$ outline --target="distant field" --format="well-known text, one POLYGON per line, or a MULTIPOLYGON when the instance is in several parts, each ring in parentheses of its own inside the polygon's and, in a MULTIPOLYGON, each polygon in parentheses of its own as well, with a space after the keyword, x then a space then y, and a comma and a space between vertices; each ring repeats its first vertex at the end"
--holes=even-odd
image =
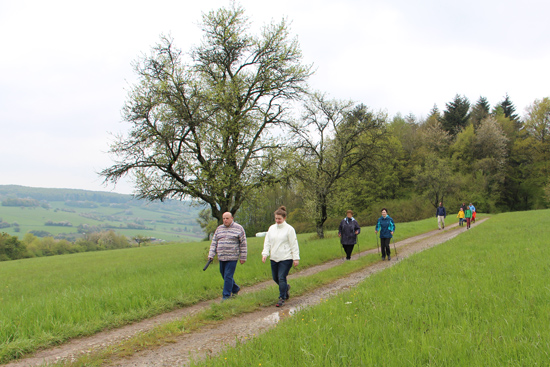
MULTIPOLYGON (((16 192, 21 197, 32 193, 37 198, 48 198, 38 200, 46 205, 33 207, 0 205, 0 220, 10 226, 0 230, 11 235, 22 237, 26 233, 30 231, 45 231, 54 236, 62 234, 76 234, 78 225, 85 225, 106 230, 112 229, 129 237, 140 235, 147 237, 153 237, 167 241, 194 241, 201 239, 204 235, 196 221, 200 208, 179 202, 159 203, 134 200, 128 195, 124 195, 108 193, 104 194, 78 190, 76 198, 81 200, 68 200, 76 196, 71 190, 51 189, 36 189, 41 191, 34 193, 31 188, 24 188, 28 191, 16 192), (67 222, 72 226, 46 225, 46 222, 58 223, 67 222), (54 195, 49 192, 59 192, 63 194, 54 195), (69 199, 60 200, 64 196, 69 199), (118 195, 112 200, 112 195, 118 195), (81 207, 74 205, 82 203, 81 207)), ((0 199, 5 200, 16 195, 11 193, 2 195, 0 199)))

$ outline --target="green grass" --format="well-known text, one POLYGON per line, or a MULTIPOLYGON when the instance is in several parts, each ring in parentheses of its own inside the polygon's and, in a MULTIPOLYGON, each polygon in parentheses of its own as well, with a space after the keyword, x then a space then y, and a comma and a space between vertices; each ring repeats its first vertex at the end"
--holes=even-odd
POLYGON ((129 237, 139 235, 158 238, 167 241, 196 241, 204 236, 196 222, 197 212, 196 208, 189 209, 189 213, 174 213, 171 208, 161 209, 157 206, 149 208, 145 205, 128 205, 127 209, 123 209, 107 205, 100 205, 95 208, 80 208, 67 206, 64 201, 52 201, 48 204, 52 207, 48 210, 41 207, 12 207, 0 206, 0 219, 11 224, 15 222, 19 224, 19 232, 15 232, 15 226, 5 228, 1 231, 21 238, 24 234, 32 230, 46 231, 54 236, 64 233, 76 233, 78 225, 85 224, 92 226, 111 226, 116 231, 129 237), (120 229, 120 225, 125 226, 129 223, 135 223, 136 219, 149 229, 120 229), (69 221, 73 227, 51 226, 45 226, 46 221, 59 222, 69 221))
MULTIPOLYGON (((222 281, 215 263, 205 272, 201 271, 207 256, 208 242, 170 244, 167 245, 19 260, 0 263, 1 292, 0 297, 0 363, 22 356, 41 348, 57 344, 74 337, 86 335, 148 317, 179 307, 220 296, 222 281)), ((311 234, 299 235, 301 255, 300 269, 341 257, 341 248, 337 237, 333 231, 326 240, 315 240, 311 234)), ((236 279, 242 287, 271 279, 270 267, 260 261, 264 238, 249 238, 249 261, 243 266, 238 266, 236 279)), ((399 224, 395 235, 402 239, 403 233, 414 235, 434 229, 435 220, 430 219, 419 222, 399 224)), ((360 249, 375 248, 376 242, 373 227, 365 227, 359 238, 360 249)), ((307 285, 296 284, 296 291, 307 291, 307 285)), ((311 284, 320 284, 328 277, 327 273, 311 284)), ((265 296, 275 301, 273 290, 265 296)))
POLYGON ((550 210, 502 214, 448 242, 404 260, 398 265, 370 277, 354 289, 314 307, 301 311, 269 332, 227 351, 218 357, 195 365, 224 366, 421 366, 546 366, 550 360, 550 290, 550 250, 547 238, 550 226, 550 210))

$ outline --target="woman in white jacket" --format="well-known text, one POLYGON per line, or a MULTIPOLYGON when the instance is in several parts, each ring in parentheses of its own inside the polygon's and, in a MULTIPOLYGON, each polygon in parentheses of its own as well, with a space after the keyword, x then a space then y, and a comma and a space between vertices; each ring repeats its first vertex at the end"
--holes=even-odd
POLYGON ((275 212, 275 222, 269 229, 265 237, 264 246, 262 253, 262 260, 265 264, 268 255, 270 258, 273 280, 279 285, 279 299, 276 306, 280 308, 289 297, 290 286, 287 282, 287 276, 292 266, 298 266, 300 260, 298 243, 295 231, 293 227, 286 223, 287 212, 285 207, 281 206, 275 212))

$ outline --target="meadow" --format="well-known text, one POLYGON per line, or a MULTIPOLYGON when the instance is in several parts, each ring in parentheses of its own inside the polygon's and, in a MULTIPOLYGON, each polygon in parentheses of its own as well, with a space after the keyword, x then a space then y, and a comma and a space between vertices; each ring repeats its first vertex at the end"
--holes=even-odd
POLYGON ((198 362, 193 366, 464 366, 548 366, 550 359, 550 247, 548 241, 550 222, 550 210, 516 213, 506 213, 492 216, 490 220, 445 243, 405 259, 397 265, 370 277, 354 289, 328 300, 317 306, 301 310, 271 331, 228 350, 216 358, 198 362))
POLYGON ((111 229, 130 238, 139 235, 161 239, 167 241, 197 241, 204 236, 196 220, 197 212, 196 208, 190 208, 188 213, 174 213, 170 207, 162 208, 161 204, 156 206, 138 205, 125 205, 121 208, 115 204, 108 205, 104 204, 91 208, 83 208, 70 206, 64 201, 49 201, 50 208, 46 209, 42 207, 18 207, 0 206, 0 218, 4 221, 10 223, 18 223, 18 227, 13 226, 1 229, 3 232, 22 238, 24 234, 30 231, 43 231, 55 236, 62 234, 76 234, 79 225, 101 228, 103 230, 111 229), (72 227, 45 225, 49 221, 56 223, 63 222, 70 222, 72 227), (127 228, 133 225, 141 225, 144 229, 132 228, 127 228))
MULTIPOLYGON (((161 246, 146 247, 18 260, 0 263, 1 292, 0 297, 0 362, 5 362, 32 352, 40 348, 58 344, 71 338, 90 334, 119 326, 177 308, 220 296, 222 283, 215 263, 206 272, 202 272, 210 242, 193 242, 189 243, 174 243, 161 246)), ((318 240, 311 234, 298 235, 301 253, 300 270, 342 256, 338 237, 332 232, 323 240, 318 240)), ((261 262, 261 250, 263 246, 263 238, 249 238, 249 261, 243 266, 238 267, 239 284, 245 286, 271 279, 270 268, 261 262)), ((397 224, 396 240, 433 230, 435 226, 434 218, 418 222, 397 224)), ((377 247, 373 227, 364 227, 359 238, 360 250, 377 247)), ((297 283, 296 292, 301 288, 297 283)))

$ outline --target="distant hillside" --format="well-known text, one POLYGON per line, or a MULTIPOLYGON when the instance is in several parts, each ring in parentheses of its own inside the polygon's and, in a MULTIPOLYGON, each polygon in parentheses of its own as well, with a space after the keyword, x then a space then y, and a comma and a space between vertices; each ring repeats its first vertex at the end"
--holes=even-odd
POLYGON ((163 202, 152 202, 136 199, 130 195, 107 192, 67 189, 37 188, 13 185, 0 185, 0 231, 20 237, 29 232, 41 237, 48 236, 73 240, 83 233, 112 229, 121 234, 131 237, 139 235, 167 241, 194 241, 202 239, 204 235, 196 220, 202 207, 194 206, 189 202, 171 200, 163 202))

